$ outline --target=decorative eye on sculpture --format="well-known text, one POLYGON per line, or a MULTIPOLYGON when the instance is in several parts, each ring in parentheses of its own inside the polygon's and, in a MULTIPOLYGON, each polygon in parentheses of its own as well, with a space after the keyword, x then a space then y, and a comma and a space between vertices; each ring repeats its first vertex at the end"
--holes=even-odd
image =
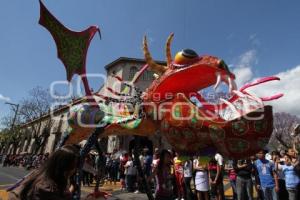
POLYGON ((184 49, 176 54, 173 64, 176 67, 184 67, 189 65, 193 63, 198 60, 198 55, 194 50, 188 49, 184 49))

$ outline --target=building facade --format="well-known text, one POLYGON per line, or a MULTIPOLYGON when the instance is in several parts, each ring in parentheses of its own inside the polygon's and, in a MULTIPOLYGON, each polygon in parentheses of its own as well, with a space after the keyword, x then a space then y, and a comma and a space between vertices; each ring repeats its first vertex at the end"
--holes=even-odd
MULTIPOLYGON (((82 99, 78 99, 74 101, 70 105, 62 106, 39 118, 25 124, 21 125, 21 137, 17 148, 15 151, 13 145, 11 145, 0 153, 4 153, 5 150, 8 155, 14 152, 19 153, 50 153, 54 151, 62 135, 68 128, 67 117, 70 106, 72 105, 81 103, 82 99)), ((109 91, 107 91, 107 87, 113 88, 116 92, 121 92, 122 89, 120 84, 116 84, 117 82, 115 76, 121 77, 123 81, 131 81, 134 76, 145 64, 145 60, 125 57, 121 57, 105 66, 106 72, 106 82, 100 87, 96 93, 108 95, 109 97, 109 91)), ((128 150, 133 144, 133 136, 111 136, 107 138, 101 138, 103 144, 106 151, 110 153, 117 149, 118 150, 128 150)), ((170 146, 161 135, 160 135, 158 131, 149 138, 140 138, 141 143, 146 146, 151 145, 151 149, 156 147, 161 148, 169 148, 170 146)), ((143 91, 147 88, 154 79, 152 72, 147 70, 140 78, 135 85, 143 91)), ((163 62, 155 61, 160 64, 166 64, 163 62)))

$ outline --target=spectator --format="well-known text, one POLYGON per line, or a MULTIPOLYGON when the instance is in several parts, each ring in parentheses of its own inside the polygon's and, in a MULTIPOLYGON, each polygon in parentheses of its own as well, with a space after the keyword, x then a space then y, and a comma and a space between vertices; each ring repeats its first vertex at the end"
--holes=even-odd
POLYGON ((118 157, 114 154, 112 157, 111 161, 110 176, 110 183, 112 183, 113 182, 115 186, 118 179, 119 164, 120 165, 119 157, 118 157))
POLYGON ((159 158, 159 162, 157 168, 154 169, 153 176, 155 177, 157 185, 155 192, 155 200, 169 200, 174 198, 172 180, 173 180, 171 172, 171 163, 172 159, 171 154, 168 150, 163 149, 160 154, 159 158))
POLYGON ((126 184, 126 188, 128 192, 133 192, 134 190, 134 185, 136 181, 136 177, 137 173, 136 166, 135 167, 133 161, 132 156, 129 155, 128 158, 128 160, 124 166, 125 168, 126 179, 125 179, 126 184))
POLYGON ((225 200, 224 189, 223 181, 224 179, 224 170, 225 166, 224 163, 224 159, 222 155, 218 152, 217 151, 214 157, 214 158, 217 162, 217 163, 220 167, 221 171, 220 169, 220 175, 221 181, 220 183, 221 185, 219 189, 222 191, 220 191, 221 193, 221 199, 225 200))
POLYGON ((144 166, 143 171, 144 169, 144 175, 145 173, 146 177, 150 177, 151 173, 151 167, 153 160, 153 156, 152 156, 150 151, 148 150, 150 149, 146 149, 144 161, 144 165, 142 166, 144 166))
POLYGON ((186 200, 193 200, 193 193, 191 189, 191 182, 193 175, 193 162, 191 158, 190 159, 184 162, 183 170, 184 176, 184 187, 185 191, 184 195, 186 200))
MULTIPOLYGON (((84 185, 90 186, 92 178, 92 174, 87 170, 84 170, 83 168, 83 185, 86 186, 84 185)), ((92 161, 91 156, 92 155, 88 154, 85 159, 85 163, 84 165, 89 167, 87 168, 91 168, 92 165, 92 161)))
MULTIPOLYGON (((292 164, 296 165, 295 166, 295 169, 296 173, 298 176, 299 178, 300 176, 300 155, 297 155, 298 152, 294 149, 290 149, 288 150, 288 154, 292 159, 292 164)), ((300 187, 299 185, 299 189, 300 191, 300 187)))
POLYGON ((237 176, 236 172, 234 168, 234 162, 233 160, 229 160, 227 165, 225 166, 225 170, 227 171, 231 187, 232 187, 233 196, 233 200, 237 200, 237 193, 236 182, 237 176))
POLYGON ((257 187, 262 189, 263 197, 264 199, 269 200, 276 200, 278 199, 277 192, 279 191, 277 175, 275 171, 275 167, 274 163, 270 161, 265 158, 265 152, 264 150, 260 150, 257 155, 258 155, 258 160, 255 161, 255 166, 257 174, 258 172, 257 183, 258 183, 257 187))
POLYGON ((212 195, 216 197, 217 200, 221 200, 222 199, 224 190, 223 189, 223 184, 221 174, 221 166, 220 166, 215 158, 212 158, 209 163, 208 169, 209 175, 209 179, 211 190, 212 195))
POLYGON ((181 199, 183 200, 184 196, 184 182, 183 165, 184 164, 182 159, 183 158, 179 156, 177 152, 176 155, 176 157, 174 159, 174 168, 176 181, 177 191, 177 199, 181 199))
POLYGON ((105 168, 106 162, 106 157, 104 152, 98 152, 100 153, 96 155, 95 160, 95 168, 97 172, 96 174, 96 178, 97 178, 96 182, 97 184, 97 180, 99 184, 103 184, 105 182, 106 174, 105 168))
POLYGON ((177 153, 176 152, 174 149, 168 149, 169 153, 170 151, 171 159, 171 165, 170 163, 171 167, 172 181, 173 189, 174 199, 178 199, 178 189, 177 182, 175 174, 175 167, 174 158, 175 158, 177 153))
POLYGON ((2 166, 5 167, 7 163, 6 164, 8 155, 4 154, 2 157, 2 166))
MULTIPOLYGON (((154 171, 154 168, 155 170, 159 162, 159 149, 157 148, 155 148, 154 153, 152 164, 152 175, 154 171)), ((156 182, 155 178, 150 178, 153 176, 150 176, 149 180, 153 182, 154 188, 156 188, 157 184, 156 186, 156 182)))
POLYGON ((121 190, 125 190, 126 189, 125 174, 125 166, 128 160, 128 153, 124 153, 120 159, 120 178, 121 186, 121 190))
POLYGON ((292 159, 292 163, 296 163, 297 161, 297 155, 294 149, 290 148, 291 149, 288 149, 287 155, 289 155, 292 159))
POLYGON ((257 193, 257 200, 264 200, 263 195, 261 188, 258 188, 257 185, 259 185, 259 181, 258 183, 256 182, 260 180, 257 178, 257 174, 255 173, 257 173, 255 169, 256 169, 255 166, 255 162, 257 159, 256 155, 252 155, 254 156, 250 156, 250 158, 251 162, 254 167, 254 170, 252 174, 252 181, 254 186, 255 184, 255 187, 254 187, 257 193))
POLYGON ((276 165, 276 169, 283 172, 285 180, 286 187, 288 192, 289 200, 297 200, 299 195, 298 186, 300 184, 300 180, 296 173, 294 169, 295 167, 298 163, 293 163, 292 165, 292 160, 291 156, 287 155, 285 155, 284 158, 284 165, 280 164, 280 160, 278 159, 277 158, 276 165))
POLYGON ((112 166, 112 161, 111 154, 108 153, 106 156, 106 171, 105 169, 106 173, 106 177, 108 181, 109 180, 111 179, 110 174, 112 166))
MULTIPOLYGON (((150 186, 150 182, 148 182, 151 178, 152 168, 151 168, 153 160, 153 158, 152 154, 148 148, 144 148, 142 153, 143 154, 139 156, 140 164, 141 162, 141 167, 147 182, 150 186)), ((137 180, 138 187, 135 193, 140 193, 140 192, 144 193, 146 190, 146 189, 145 185, 144 185, 141 177, 139 176, 137 180)), ((136 162, 135 165, 137 165, 136 162)))
POLYGON ((71 176, 75 173, 78 160, 79 160, 79 149, 72 145, 66 145, 53 153, 46 164, 36 172, 27 179, 21 186, 10 192, 9 199, 35 200, 39 200, 41 199, 46 200, 59 199, 61 200, 66 199, 70 199, 70 192, 68 188, 68 181, 71 176))
POLYGON ((247 159, 245 160, 234 161, 233 163, 233 167, 237 175, 236 182, 236 186, 237 196, 238 200, 242 200, 245 195, 244 191, 246 191, 247 196, 249 200, 252 200, 253 198, 253 187, 252 176, 251 176, 254 169, 254 167, 250 159, 247 159))
MULTIPOLYGON (((288 199, 288 191, 286 190, 286 186, 284 174, 283 174, 282 170, 277 170, 278 184, 279 188, 278 195, 279 200, 288 199)), ((284 159, 285 153, 281 158, 282 153, 282 151, 280 155, 280 153, 276 151, 273 151, 272 154, 272 162, 276 164, 278 162, 282 164, 280 165, 284 165, 284 159)))
POLYGON ((144 169, 145 158, 146 156, 147 148, 144 148, 141 153, 139 157, 139 159, 141 164, 141 168, 144 169))
POLYGON ((155 148, 153 159, 152 164, 152 172, 153 170, 154 169, 157 167, 159 160, 159 149, 157 148, 155 148))
POLYGON ((197 198, 197 200, 203 200, 201 199, 208 200, 209 198, 209 181, 208 172, 208 168, 207 164, 203 163, 200 162, 200 157, 196 158, 195 158, 193 162, 193 166, 195 171, 195 187, 197 198))

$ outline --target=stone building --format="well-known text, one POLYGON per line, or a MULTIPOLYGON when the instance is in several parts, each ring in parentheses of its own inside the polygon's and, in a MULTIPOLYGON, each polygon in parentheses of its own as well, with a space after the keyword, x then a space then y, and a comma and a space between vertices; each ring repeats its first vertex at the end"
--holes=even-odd
MULTIPOLYGON (((130 58, 124 57, 120 57, 120 58, 112 62, 105 66, 107 73, 107 85, 110 86, 114 85, 115 87, 114 88, 119 91, 122 90, 113 84, 115 83, 115 79, 111 75, 116 75, 122 77, 123 81, 131 81, 132 79, 139 69, 145 65, 145 60, 143 59, 130 58)), ((128 150, 129 147, 133 145, 133 136, 113 136, 108 138, 107 152, 111 152, 115 149, 119 149, 128 150)), ((142 145, 146 145, 150 148, 157 147, 169 147, 168 143, 157 133, 149 138, 141 138, 142 145), (148 146, 152 143, 152 147, 148 146)), ((147 70, 137 82, 136 85, 138 87, 143 91, 147 88, 154 79, 152 72, 147 70)), ((97 92, 101 93, 105 93, 105 87, 103 87, 97 92)), ((156 61, 159 64, 166 65, 166 62, 156 61)))
MULTIPOLYGON (((66 119, 70 105, 62 106, 47 114, 39 118, 22 125, 21 127, 22 135, 16 153, 28 152, 29 153, 44 153, 48 152, 50 153, 54 150, 62 135, 68 128, 67 120, 66 119)), ((121 57, 106 65, 105 67, 107 75, 106 78, 106 82, 95 92, 106 95, 110 93, 106 91, 106 87, 111 87, 118 92, 120 92, 122 88, 116 83, 116 79, 112 76, 119 76, 125 81, 130 81, 141 67, 145 65, 145 59, 140 59, 124 57, 121 57)), ((108 138, 103 139, 107 152, 111 152, 116 149, 127 150, 133 145, 133 136, 111 136, 108 138)), ((166 148, 170 146, 165 141, 158 132, 149 138, 141 138, 141 143, 149 148, 162 147, 166 148)), ((140 78, 136 84, 141 90, 145 90, 154 79, 152 72, 146 71, 140 78)), ((73 105, 80 103, 83 99, 78 99, 72 102, 73 105)), ((7 149, 8 153, 13 153, 12 145, 7 149)), ((163 62, 155 61, 160 64, 166 64, 163 62)))

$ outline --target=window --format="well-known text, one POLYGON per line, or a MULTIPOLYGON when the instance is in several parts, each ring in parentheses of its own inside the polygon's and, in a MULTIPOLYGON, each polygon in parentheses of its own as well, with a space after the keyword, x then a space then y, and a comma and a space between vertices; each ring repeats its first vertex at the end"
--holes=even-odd
POLYGON ((146 81, 150 81, 154 79, 153 74, 151 71, 148 70, 143 73, 142 80, 146 81))
POLYGON ((138 70, 137 67, 133 66, 132 66, 129 71, 129 80, 132 80, 135 75, 136 74, 138 70))
POLYGON ((148 76, 148 80, 154 80, 153 72, 149 71, 147 71, 148 76))

